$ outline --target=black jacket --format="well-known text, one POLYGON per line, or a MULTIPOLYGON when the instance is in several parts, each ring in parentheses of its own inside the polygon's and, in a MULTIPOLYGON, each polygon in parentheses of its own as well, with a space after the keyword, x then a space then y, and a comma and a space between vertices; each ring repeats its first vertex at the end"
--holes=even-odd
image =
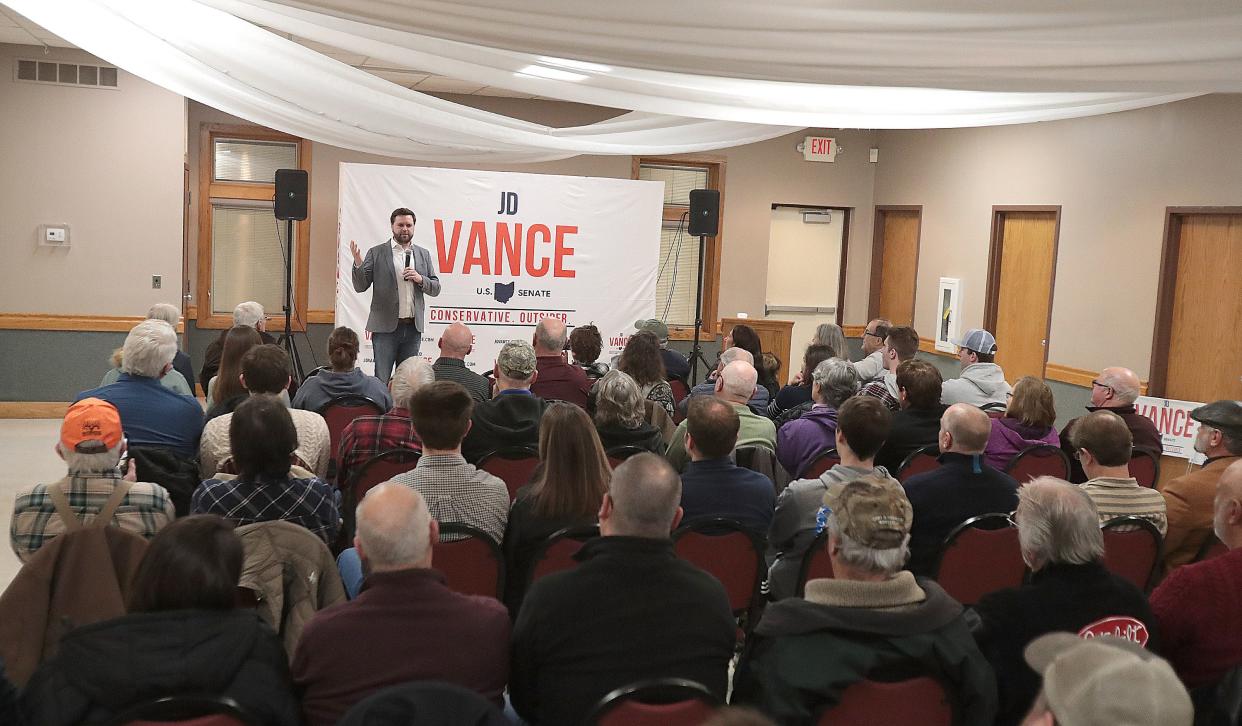
POLYGON ((610 536, 589 541, 575 557, 581 562, 576 569, 549 575, 536 582, 527 593, 514 628, 510 688, 513 706, 525 720, 544 726, 582 724, 594 705, 611 690, 637 681, 665 677, 681 677, 701 683, 723 700, 735 641, 735 624, 724 588, 715 578, 676 556, 669 539, 610 536))
MULTIPOLYGON (((1137 412, 1135 405, 1130 404, 1123 406, 1110 408, 1087 406, 1086 411, 1091 412, 1102 410, 1109 410, 1121 417, 1131 432, 1134 449, 1149 452, 1159 457, 1163 452, 1162 436, 1151 419, 1137 412)), ((1076 451, 1072 439, 1072 431, 1079 419, 1075 418, 1068 423, 1060 433, 1060 444, 1062 449, 1070 459, 1071 467, 1070 481, 1074 483, 1085 483, 1087 479, 1080 463, 1074 455, 1076 451)))
POLYGON ((895 412, 892 417, 889 434, 883 446, 875 459, 875 464, 883 466, 895 476, 906 457, 921 447, 933 445, 938 442, 940 419, 946 407, 938 403, 933 409, 920 409, 908 408, 895 412))
POLYGON ((540 421, 547 404, 545 400, 527 392, 502 392, 489 401, 475 405, 471 428, 462 444, 462 455, 469 463, 476 464, 485 455, 494 450, 507 447, 522 446, 537 448, 540 421))
POLYGON ((596 427, 605 451, 622 446, 635 446, 657 454, 663 454, 667 448, 663 440, 661 430, 649 423, 643 422, 638 428, 626 428, 612 425, 596 427))
POLYGON ((175 694, 211 694, 231 697, 266 724, 276 726, 297 726, 301 721, 300 707, 293 694, 285 652, 272 630, 250 610, 218 611, 191 610, 135 614, 75 629, 62 640, 57 655, 40 666, 21 695, 21 704, 28 723, 52 726, 104 723, 122 711, 144 701, 175 694))

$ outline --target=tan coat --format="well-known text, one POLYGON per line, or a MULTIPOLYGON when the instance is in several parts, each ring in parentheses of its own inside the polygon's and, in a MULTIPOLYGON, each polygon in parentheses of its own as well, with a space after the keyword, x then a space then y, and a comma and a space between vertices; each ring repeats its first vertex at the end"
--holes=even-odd
POLYGON ((1191 561, 1213 531, 1213 514, 1216 485, 1222 473, 1228 466, 1242 457, 1229 456, 1215 459, 1198 470, 1171 480, 1158 487, 1166 501, 1168 528, 1164 540, 1165 572, 1191 561))

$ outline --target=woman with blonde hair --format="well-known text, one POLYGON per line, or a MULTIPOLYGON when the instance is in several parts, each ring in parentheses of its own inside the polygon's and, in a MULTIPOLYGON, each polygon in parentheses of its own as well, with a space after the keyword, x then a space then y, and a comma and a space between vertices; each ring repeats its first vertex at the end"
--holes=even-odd
POLYGON ((810 345, 827 345, 833 350, 829 357, 837 357, 848 360, 849 354, 847 342, 842 329, 834 323, 823 323, 818 325, 810 345))
POLYGON ((1002 471, 1020 451, 1031 446, 1043 444, 1059 447, 1060 441, 1055 425, 1056 413, 1052 391, 1043 381, 1032 376, 1026 376, 1018 381, 1011 392, 1007 408, 1003 417, 993 419, 991 431, 985 452, 985 461, 994 468, 1002 471))

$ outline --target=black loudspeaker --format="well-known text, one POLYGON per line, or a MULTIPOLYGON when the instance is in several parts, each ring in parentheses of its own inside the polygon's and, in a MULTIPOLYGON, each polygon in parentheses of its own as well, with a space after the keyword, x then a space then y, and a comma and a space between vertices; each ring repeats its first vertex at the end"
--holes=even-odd
POLYGON ((297 169, 278 169, 275 173, 274 217, 279 220, 305 220, 308 215, 308 171, 297 169))
POLYGON ((688 233, 692 236, 715 236, 718 232, 718 224, 720 197, 718 190, 697 189, 689 192, 689 218, 688 233))

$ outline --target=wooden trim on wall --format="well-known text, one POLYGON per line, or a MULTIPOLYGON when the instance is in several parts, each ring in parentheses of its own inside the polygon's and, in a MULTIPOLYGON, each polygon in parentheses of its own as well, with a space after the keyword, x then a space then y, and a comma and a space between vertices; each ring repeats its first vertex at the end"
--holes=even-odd
POLYGON ((868 309, 868 320, 879 318, 880 297, 882 282, 882 269, 884 242, 884 230, 885 216, 887 212, 918 212, 918 218, 916 233, 916 252, 914 262, 915 270, 914 281, 915 285, 912 298, 911 321, 913 321, 916 310, 917 298, 918 267, 921 250, 921 226, 923 205, 875 205, 873 223, 873 239, 871 265, 871 274, 868 309))
MULTIPOLYGON (((1098 372, 1055 363, 1046 363, 1045 380, 1053 381, 1085 388, 1090 388, 1092 383, 1098 376, 1098 372)), ((920 338, 920 351, 949 358, 957 358, 955 354, 937 350, 935 346, 935 341, 927 338, 920 338)), ((1143 380, 1140 385, 1140 395, 1148 395, 1149 387, 1149 382, 1143 380)))
POLYGON ((335 310, 308 310, 306 319, 308 324, 335 324, 335 310))
POLYGON ((938 350, 935 346, 935 340, 920 337, 919 349, 920 351, 944 357, 957 358, 957 354, 938 350))
POLYGON ((854 214, 854 207, 843 207, 844 215, 839 268, 838 291, 836 305, 835 323, 839 326, 843 323, 843 312, 846 290, 848 252, 849 240, 854 214))
POLYGON ((1054 307, 1056 278, 1062 205, 993 205, 987 281, 986 288, 984 323, 983 328, 994 333, 996 326, 999 306, 1001 261, 1004 217, 1005 213, 1052 213, 1054 217, 1053 253, 1051 265, 1048 312, 1044 332, 1044 370, 1047 377, 1048 355, 1051 345, 1050 333, 1052 312, 1054 307))
POLYGON ((861 338, 866 329, 866 325, 845 325, 841 328, 846 338, 861 338))
MULTIPOLYGON (((31 313, 0 313, 0 329, 15 330, 68 331, 99 332, 128 332, 136 325, 144 320, 144 316, 69 315, 61 314, 31 313)), ((177 325, 177 332, 184 332, 184 323, 177 325)))
POLYGON ((63 419, 69 407, 69 402, 6 402, 0 402, 0 418, 5 419, 63 419))

